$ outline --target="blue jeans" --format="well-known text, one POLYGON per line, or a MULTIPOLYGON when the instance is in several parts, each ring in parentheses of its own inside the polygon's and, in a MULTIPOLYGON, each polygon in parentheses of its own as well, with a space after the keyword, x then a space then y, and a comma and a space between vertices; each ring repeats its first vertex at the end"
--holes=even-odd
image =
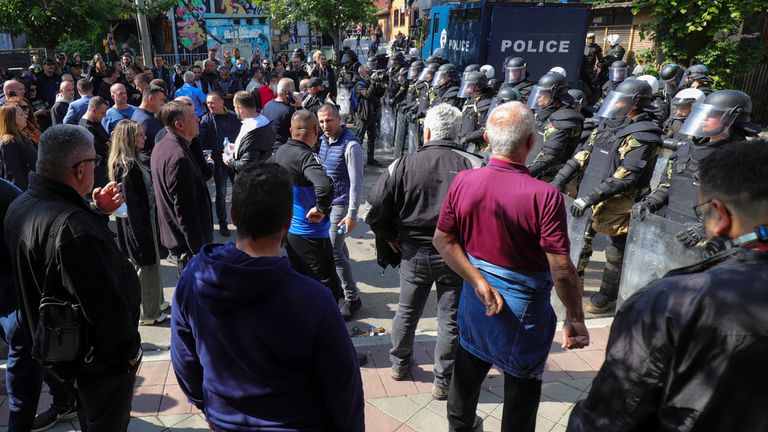
POLYGON ((20 325, 18 311, 13 311, 5 315, 0 316, 1 337, 9 346, 6 374, 6 379, 9 413, 9 431, 27 431, 31 429, 36 413, 43 380, 48 384, 54 403, 57 407, 70 405, 74 403, 75 397, 65 384, 46 372, 43 366, 31 357, 31 345, 20 325))
POLYGON ((329 232, 331 242, 333 246, 333 253, 336 270, 341 282, 344 298, 350 302, 358 299, 359 294, 352 272, 349 260, 349 252, 345 242, 346 234, 339 234, 337 225, 347 215, 348 207, 343 205, 333 205, 330 216, 331 227, 329 232))
POLYGON ((412 358, 415 333, 418 322, 421 317, 433 283, 437 289, 437 307, 438 333, 434 355, 434 385, 446 388, 450 383, 456 353, 458 345, 457 313, 462 283, 462 279, 452 270, 447 265, 437 251, 430 247, 421 247, 407 243, 402 243, 403 257, 400 266, 400 294, 398 308, 392 323, 390 359, 394 368, 402 369, 408 367, 412 358))
POLYGON ((214 179, 216 192, 215 199, 215 206, 217 218, 220 225, 222 224, 226 225, 228 220, 226 209, 227 185, 229 177, 229 170, 227 166, 222 163, 217 163, 214 169, 214 179))

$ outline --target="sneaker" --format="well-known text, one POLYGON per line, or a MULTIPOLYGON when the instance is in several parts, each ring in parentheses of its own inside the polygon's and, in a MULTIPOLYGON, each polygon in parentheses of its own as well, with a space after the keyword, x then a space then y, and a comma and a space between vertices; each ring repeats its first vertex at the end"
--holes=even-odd
POLYGON ((446 386, 444 387, 433 384, 432 391, 431 393, 434 399, 442 401, 443 400, 447 400, 448 396, 448 387, 446 386))
POLYGON ((480 416, 476 416, 472 427, 473 432, 482 432, 483 430, 483 420, 480 416))
POLYGON ((366 164, 370 166, 378 166, 376 167, 382 166, 381 162, 377 161, 377 160, 372 158, 367 161, 366 164))
POLYGON ((38 415, 34 419, 31 431, 35 432, 47 430, 53 427, 57 423, 61 421, 73 419, 77 416, 77 411, 76 406, 73 402, 73 404, 63 408, 58 408, 52 405, 49 409, 38 415))
POLYGON ((400 368, 396 366, 393 365, 390 371, 390 376, 393 380, 397 381, 401 381, 406 378, 406 377, 408 373, 408 368, 400 368))
POLYGON ((597 293, 591 296, 590 300, 585 307, 586 312, 593 314, 601 314, 609 312, 615 308, 616 300, 611 300, 605 295, 601 293, 597 293))
POLYGON ((169 308, 170 310, 171 305, 168 301, 164 301, 161 303, 160 310, 163 311, 167 311, 169 308))
POLYGON ((345 321, 350 321, 355 312, 361 309, 362 305, 362 301, 359 297, 357 300, 351 301, 345 299, 341 300, 339 305, 339 309, 345 321))
POLYGON ((231 233, 227 225, 225 224, 220 224, 220 226, 219 231, 222 236, 226 237, 230 237, 231 235, 231 233))
POLYGON ((165 321, 169 317, 168 314, 164 313, 161 312, 159 316, 157 318, 153 319, 145 320, 141 320, 139 321, 139 325, 144 326, 149 326, 159 324, 165 321))

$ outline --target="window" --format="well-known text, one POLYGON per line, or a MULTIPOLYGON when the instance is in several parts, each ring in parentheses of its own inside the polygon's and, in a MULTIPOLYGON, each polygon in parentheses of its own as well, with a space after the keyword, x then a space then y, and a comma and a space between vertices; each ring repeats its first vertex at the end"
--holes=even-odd
POLYGON ((399 26, 400 12, 399 8, 394 10, 393 21, 393 27, 395 27, 399 26))
POLYGON ((438 33, 440 26, 440 21, 439 16, 436 15, 434 18, 434 22, 433 27, 432 34, 438 34, 438 33))
POLYGON ((399 25, 401 26, 405 26, 405 15, 406 15, 404 11, 400 13, 400 18, 399 25))

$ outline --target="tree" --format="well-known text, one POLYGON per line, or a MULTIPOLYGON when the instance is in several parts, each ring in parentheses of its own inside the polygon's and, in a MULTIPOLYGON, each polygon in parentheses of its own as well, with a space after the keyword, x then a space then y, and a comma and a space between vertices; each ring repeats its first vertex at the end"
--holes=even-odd
MULTIPOLYGON (((1 0, 0 5, 0 22, 13 34, 25 33, 32 45, 46 48, 50 56, 62 40, 85 39, 93 35, 94 31, 103 28, 109 19, 129 18, 135 16, 137 10, 132 1, 118 0, 90 0, 86 1, 66 0, 1 0)), ((175 2, 171 0, 148 0, 144 11, 147 15, 167 10, 175 2)))
POLYGON ((259 5, 266 7, 279 25, 286 27, 300 21, 306 22, 310 28, 316 29, 331 37, 336 43, 340 42, 340 32, 349 25, 357 22, 370 23, 375 22, 376 10, 372 0, 258 0, 259 5))
POLYGON ((692 62, 703 63, 708 66, 716 86, 721 86, 728 82, 734 75, 749 73, 766 57, 766 47, 753 38, 741 36, 741 29, 746 17, 765 12, 768 7, 768 0, 638 0, 633 3, 633 14, 642 9, 649 10, 655 21, 640 27, 643 32, 652 32, 651 37, 660 51, 667 58, 682 64, 688 64, 692 62))

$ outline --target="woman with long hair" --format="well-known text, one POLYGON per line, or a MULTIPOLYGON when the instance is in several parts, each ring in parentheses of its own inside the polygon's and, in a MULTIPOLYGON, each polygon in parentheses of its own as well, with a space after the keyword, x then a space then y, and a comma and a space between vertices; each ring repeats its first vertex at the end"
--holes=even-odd
POLYGON ((0 109, 0 176, 12 183, 23 191, 28 188, 28 174, 35 169, 37 153, 35 148, 22 131, 26 127, 27 115, 20 107, 8 104, 0 109))
POLYGON ((132 261, 137 271, 141 283, 142 299, 140 325, 154 325, 164 321, 169 317, 161 310, 168 307, 163 298, 163 287, 160 271, 159 255, 156 232, 155 200, 150 173, 138 158, 138 151, 144 148, 146 137, 142 126, 132 120, 122 120, 116 125, 111 137, 111 146, 108 161, 109 179, 120 183, 127 210, 125 217, 117 217, 118 245, 132 261))
POLYGON ((34 107, 26 98, 19 96, 13 96, 7 100, 6 106, 13 106, 21 108, 26 116, 27 119, 26 126, 21 129, 27 139, 36 147, 38 145, 42 132, 36 121, 34 114, 34 107))

